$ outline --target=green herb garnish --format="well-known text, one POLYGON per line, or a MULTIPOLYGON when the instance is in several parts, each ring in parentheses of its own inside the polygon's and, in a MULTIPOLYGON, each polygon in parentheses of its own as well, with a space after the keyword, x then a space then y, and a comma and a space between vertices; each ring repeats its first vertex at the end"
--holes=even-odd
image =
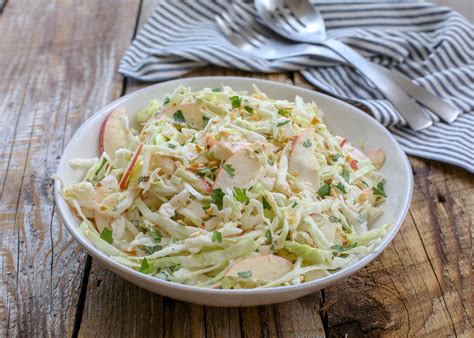
POLYGON ((169 97, 165 97, 164 102, 163 100, 163 105, 167 105, 170 101, 169 97))
POLYGON ((336 186, 341 192, 346 193, 347 193, 347 192, 343 184, 339 182, 336 186))
POLYGON ((248 278, 252 277, 252 275, 251 271, 246 271, 242 272, 239 272, 237 273, 240 278, 248 278))
POLYGON ((283 109, 278 109, 278 114, 282 116, 289 116, 290 114, 289 112, 283 109))
POLYGON ((177 110, 173 115, 174 120, 178 123, 185 123, 185 119, 181 110, 177 110))
POLYGON ((254 112, 253 108, 249 106, 244 106, 244 108, 248 113, 253 114, 254 112))
POLYGON ((241 104, 242 98, 238 96, 232 96, 231 98, 230 96, 230 101, 232 105, 232 107, 233 109, 238 108, 242 105, 241 104))
POLYGON ((280 127, 285 125, 289 123, 290 122, 292 121, 290 120, 285 120, 287 121, 279 122, 277 125, 277 127, 280 127))
POLYGON ((217 242, 222 243, 222 234, 218 231, 214 231, 212 237, 212 242, 217 242))
POLYGON ((223 206, 223 198, 225 194, 224 193, 221 188, 218 188, 213 190, 212 191, 210 195, 211 195, 212 202, 217 206, 218 210, 222 210, 223 206))
POLYGON ((108 243, 111 244, 113 243, 112 232, 113 231, 108 228, 104 228, 101 233, 99 237, 108 243))
POLYGON ((341 221, 340 219, 333 215, 331 215, 330 217, 329 215, 329 220, 333 223, 340 223, 341 221))
POLYGON ((212 88, 212 92, 222 92, 222 88, 218 87, 214 87, 216 88, 212 88))
POLYGON ((330 195, 331 189, 330 185, 326 184, 325 184, 318 190, 317 194, 322 198, 324 198, 326 196, 330 195))
POLYGON ((272 234, 270 230, 271 229, 268 229, 265 234, 266 237, 268 241, 272 242, 272 234))
POLYGON ((342 176, 347 183, 349 183, 350 178, 350 174, 349 171, 345 170, 343 170, 342 175, 342 176))
POLYGON ((384 189, 384 184, 383 182, 379 182, 377 185, 372 187, 372 190, 375 196, 376 195, 386 197, 387 197, 385 192, 384 189))
POLYGON ((167 144, 168 148, 173 149, 173 150, 176 149, 176 145, 172 144, 167 144))
POLYGON ((149 226, 148 229, 153 238, 156 243, 160 243, 162 237, 160 232, 152 228, 152 226, 149 226))
POLYGON ((146 274, 150 274, 152 271, 152 266, 150 266, 146 258, 144 258, 141 265, 139 269, 139 272, 146 274))
POLYGON ((295 201, 292 205, 291 207, 294 208, 297 206, 297 202, 295 201))
POLYGON ((262 200, 263 208, 267 210, 272 210, 272 207, 271 206, 264 196, 262 196, 262 200))
POLYGON ((341 159, 342 155, 341 154, 337 154, 333 156, 332 159, 335 163, 340 157, 341 159))
POLYGON ((230 164, 225 164, 224 163, 223 168, 230 177, 234 177, 235 175, 235 168, 230 164))
POLYGON ((312 144, 310 140, 308 139, 303 142, 303 146, 307 148, 311 147, 312 144))
POLYGON ((234 197, 235 197, 237 201, 242 202, 246 202, 250 200, 246 194, 246 188, 234 187, 234 193, 233 191, 234 197))
POLYGON ((204 167, 206 168, 202 168, 198 169, 198 174, 199 176, 212 175, 213 173, 213 172, 210 168, 204 167))

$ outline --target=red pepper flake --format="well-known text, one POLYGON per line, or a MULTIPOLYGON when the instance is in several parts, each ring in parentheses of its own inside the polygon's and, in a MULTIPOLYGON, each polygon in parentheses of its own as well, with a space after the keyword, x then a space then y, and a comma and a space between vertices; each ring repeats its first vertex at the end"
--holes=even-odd
POLYGON ((340 147, 342 147, 347 143, 347 139, 343 139, 341 143, 340 142, 340 147))
POLYGON ((359 168, 355 160, 353 159, 351 159, 349 165, 350 163, 350 167, 355 170, 358 170, 359 168))

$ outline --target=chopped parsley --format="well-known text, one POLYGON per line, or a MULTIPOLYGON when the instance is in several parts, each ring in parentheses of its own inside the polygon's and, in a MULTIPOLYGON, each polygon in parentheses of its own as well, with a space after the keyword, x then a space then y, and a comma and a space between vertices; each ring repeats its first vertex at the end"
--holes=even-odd
POLYGON ((289 123, 290 122, 292 121, 290 120, 285 120, 287 121, 279 122, 277 125, 277 127, 280 127, 285 125, 289 123))
POLYGON ((170 101, 169 97, 165 97, 164 102, 163 100, 163 105, 167 105, 170 101))
POLYGON ((223 198, 225 194, 224 193, 221 188, 218 188, 213 190, 212 191, 210 195, 211 195, 212 202, 217 206, 218 210, 222 210, 223 206, 223 198))
POLYGON ((214 231, 212 237, 212 242, 217 242, 222 243, 222 234, 218 231, 214 231))
POLYGON ((278 109, 278 114, 282 116, 287 116, 291 114, 287 111, 283 109, 278 109))
POLYGON ((330 247, 331 249, 335 251, 342 252, 349 250, 357 246, 357 243, 355 242, 350 244, 346 246, 344 246, 344 247, 338 244, 336 244, 330 247))
POLYGON ((233 109, 238 108, 242 105, 241 104, 242 98, 238 96, 232 96, 231 98, 230 96, 230 101, 233 109))
POLYGON ((246 194, 246 188, 234 187, 234 193, 233 191, 234 197, 235 197, 237 201, 242 202, 246 202, 250 200, 246 194))
POLYGON ((212 88, 212 92, 222 92, 222 88, 216 87, 214 88, 212 88))
POLYGON ((341 159, 342 155, 341 154, 337 154, 333 156, 332 159, 335 163, 340 157, 341 159))
POLYGON ((206 116, 203 116, 202 119, 203 124, 203 128, 206 127, 210 119, 206 116))
POLYGON ((347 193, 347 192, 343 184, 339 182, 336 186, 341 192, 346 193, 347 193))
POLYGON ((323 198, 330 195, 331 191, 331 189, 330 185, 326 184, 325 184, 318 190, 317 194, 322 198, 323 198))
POLYGON ((104 228, 101 233, 100 236, 100 238, 107 242, 107 243, 112 244, 113 240, 112 235, 112 230, 111 230, 108 228, 104 228))
POLYGON ((176 149, 176 145, 172 144, 167 144, 168 148, 172 149, 176 149))
POLYGON ((267 162, 269 165, 273 165, 275 163, 269 158, 267 158, 267 162))
POLYGON ((379 182, 378 184, 372 187, 372 192, 373 190, 374 195, 380 196, 387 197, 385 192, 384 189, 384 184, 383 182, 379 182))
POLYGON ((156 243, 160 243, 162 237, 160 232, 158 231, 157 231, 150 226, 149 227, 148 229, 153 238, 156 243))
POLYGON ((267 240, 271 243, 272 243, 272 234, 270 230, 271 229, 268 229, 265 234, 267 240))
POLYGON ((239 272, 237 273, 240 278, 248 278, 252 277, 252 275, 251 271, 246 271, 242 272, 239 272))
POLYGON ((343 170, 342 175, 342 176, 347 183, 349 183, 350 178, 350 174, 349 171, 345 170, 343 170))
POLYGON ((297 202, 295 201, 292 205, 291 207, 294 208, 297 206, 297 202))
POLYGON ((311 147, 312 144, 310 140, 308 139, 307 139, 303 142, 303 146, 307 148, 311 147))
POLYGON ((248 106, 244 106, 244 108, 248 113, 253 114, 254 112, 252 107, 248 106))
POLYGON ((263 208, 267 210, 272 210, 272 207, 271 206, 264 196, 262 196, 262 200, 263 208))
POLYGON ((174 120, 178 123, 185 123, 185 119, 181 110, 177 110, 173 115, 174 120))
POLYGON ((139 272, 146 274, 150 274, 152 271, 152 266, 150 266, 146 258, 144 258, 141 265, 139 269, 139 272))
POLYGON ((333 223, 337 223, 341 222, 341 220, 335 216, 334 215, 330 215, 332 216, 329 216, 329 220, 333 223))
POLYGON ((230 164, 225 164, 224 163, 223 168, 230 177, 234 177, 235 175, 235 168, 230 164))
POLYGON ((213 173, 213 172, 210 168, 204 167, 206 168, 202 168, 198 169, 198 174, 199 176, 212 175, 213 173))

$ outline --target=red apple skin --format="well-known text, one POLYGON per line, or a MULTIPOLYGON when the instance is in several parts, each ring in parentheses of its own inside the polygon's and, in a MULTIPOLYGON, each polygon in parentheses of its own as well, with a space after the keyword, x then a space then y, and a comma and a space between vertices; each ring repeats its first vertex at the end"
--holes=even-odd
POLYGON ((123 190, 125 189, 127 185, 128 179, 137 161, 139 156, 141 153, 143 148, 143 144, 141 143, 138 148, 134 155, 130 164, 122 178, 119 185, 120 189, 123 190))
POLYGON ((126 117, 127 115, 126 111, 120 107, 111 111, 104 120, 101 127, 99 137, 99 148, 101 153, 105 151, 113 158, 116 150, 120 147, 125 140, 125 132, 121 124, 120 119, 122 116, 126 117))

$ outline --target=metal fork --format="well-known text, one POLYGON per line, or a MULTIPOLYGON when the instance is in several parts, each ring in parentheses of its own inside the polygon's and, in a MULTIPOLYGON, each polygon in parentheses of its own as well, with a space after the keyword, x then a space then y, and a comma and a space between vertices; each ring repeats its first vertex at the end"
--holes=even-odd
MULTIPOLYGON (((295 56, 310 55, 314 55, 320 58, 333 61, 344 62, 344 60, 335 53, 325 47, 301 43, 296 44, 277 35, 266 27, 260 24, 254 19, 252 15, 240 7, 234 5, 235 12, 224 13, 216 17, 217 23, 224 33, 233 44, 248 53, 258 57, 271 60, 295 56)), ((421 126, 417 123, 414 129, 419 130, 433 123, 422 110, 421 116, 424 120, 428 119, 428 122, 423 122, 421 126)), ((396 74, 395 76, 404 78, 414 87, 419 88, 408 79, 400 75, 378 66, 386 74, 392 77, 396 74)), ((420 107, 415 104, 418 108, 409 111, 409 117, 403 115, 408 122, 414 120, 411 118, 420 107)), ((420 96, 416 93, 409 93, 415 97, 420 96)), ((426 99, 425 94, 421 98, 426 99)), ((413 102, 409 97, 409 101, 413 102)))

